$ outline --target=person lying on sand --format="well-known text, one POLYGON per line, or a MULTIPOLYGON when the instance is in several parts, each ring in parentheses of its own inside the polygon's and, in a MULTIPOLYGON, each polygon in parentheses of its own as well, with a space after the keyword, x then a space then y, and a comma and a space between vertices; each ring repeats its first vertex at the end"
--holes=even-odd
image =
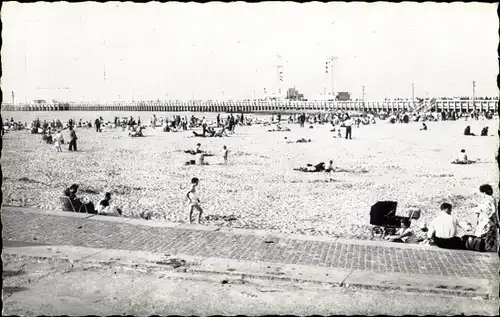
POLYGON ((477 162, 475 161, 469 160, 465 149, 462 149, 460 154, 458 158, 454 161, 453 160, 452 164, 471 164, 477 162))
POLYGON ((428 129, 426 124, 424 123, 422 123, 422 128, 420 128, 421 132, 423 130, 427 130, 428 129))
POLYGON ((283 127, 279 124, 277 124, 277 129, 268 130, 268 132, 283 132, 292 131, 287 127, 283 127))
POLYGON ((303 138, 299 139, 295 141, 287 141, 288 145, 290 143, 307 143, 311 142, 311 139, 308 139, 303 138))
POLYGON ((293 170, 297 171, 306 172, 320 172, 325 171, 325 164, 326 163, 322 162, 315 165, 310 164, 306 164, 306 167, 294 168, 293 170))
POLYGON ((216 133, 214 129, 212 127, 208 127, 206 131, 205 132, 207 133, 198 133, 195 131, 193 131, 194 136, 197 137, 214 137, 216 133))
POLYGON ((195 150, 185 150, 184 153, 189 153, 187 154, 195 155, 199 153, 204 153, 203 149, 202 151, 201 148, 201 143, 197 143, 196 148, 195 150))

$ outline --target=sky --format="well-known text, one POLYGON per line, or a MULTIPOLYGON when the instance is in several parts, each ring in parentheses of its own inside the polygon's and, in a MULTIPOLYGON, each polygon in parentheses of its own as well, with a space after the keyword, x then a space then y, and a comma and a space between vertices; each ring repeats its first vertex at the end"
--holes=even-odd
POLYGON ((379 100, 388 97, 411 98, 413 83, 415 97, 454 96, 472 96, 472 81, 476 81, 476 96, 498 96, 496 77, 498 73, 498 30, 497 5, 481 3, 324 3, 314 2, 306 4, 279 2, 251 4, 241 2, 231 3, 151 3, 143 4, 112 2, 104 3, 30 3, 4 2, 1 14, 3 29, 1 88, 7 101, 14 90, 16 103, 35 99, 81 101, 227 99, 262 98, 294 86, 309 99, 321 98, 321 94, 342 91, 350 92, 353 98, 361 98, 364 88, 366 100, 379 100), (336 56, 332 75, 325 72, 328 56, 336 56), (282 65, 283 82, 279 81, 277 65, 282 65))

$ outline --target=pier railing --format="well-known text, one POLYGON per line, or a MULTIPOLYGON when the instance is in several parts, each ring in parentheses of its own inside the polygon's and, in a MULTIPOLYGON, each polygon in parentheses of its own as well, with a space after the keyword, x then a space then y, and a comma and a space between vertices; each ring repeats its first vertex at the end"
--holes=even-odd
POLYGON ((422 110, 435 111, 446 111, 469 112, 473 110, 498 112, 498 100, 438 100, 434 101, 414 102, 410 100, 386 100, 384 101, 269 101, 157 101, 98 103, 34 104, 2 104, 2 110, 7 111, 141 111, 164 112, 241 112, 249 113, 268 112, 316 112, 341 110, 348 111, 384 111, 388 112, 405 110, 406 111, 422 110))

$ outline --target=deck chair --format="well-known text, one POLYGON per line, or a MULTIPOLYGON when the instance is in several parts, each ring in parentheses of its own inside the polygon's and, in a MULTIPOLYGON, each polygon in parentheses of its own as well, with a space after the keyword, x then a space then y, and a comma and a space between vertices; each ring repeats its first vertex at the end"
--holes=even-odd
POLYGON ((86 204, 82 204, 78 211, 75 208, 69 197, 65 196, 60 196, 60 201, 62 205, 62 209, 63 211, 76 212, 87 213, 87 209, 85 205, 86 204))

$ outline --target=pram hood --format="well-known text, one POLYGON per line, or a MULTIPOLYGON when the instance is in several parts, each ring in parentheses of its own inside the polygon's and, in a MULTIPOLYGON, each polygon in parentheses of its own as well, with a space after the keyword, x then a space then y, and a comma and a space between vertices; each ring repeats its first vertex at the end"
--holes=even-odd
POLYGON ((397 202, 393 201, 379 201, 371 207, 370 214, 370 224, 374 225, 383 226, 393 222, 394 217, 395 219, 397 207, 397 202))

